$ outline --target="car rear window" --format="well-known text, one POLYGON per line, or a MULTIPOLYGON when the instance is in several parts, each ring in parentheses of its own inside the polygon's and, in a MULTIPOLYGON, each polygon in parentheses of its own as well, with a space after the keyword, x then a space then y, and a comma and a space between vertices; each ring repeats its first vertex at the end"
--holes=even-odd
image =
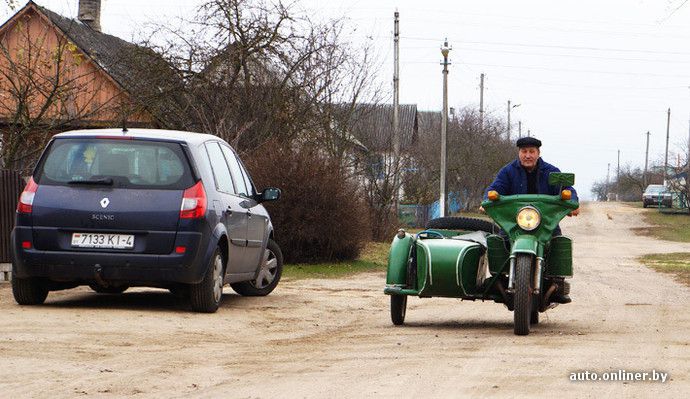
POLYGON ((645 192, 648 193, 659 193, 664 191, 664 186, 648 186, 645 192))
POLYGON ((39 166, 38 175, 38 184, 65 185, 83 181, 95 181, 101 179, 112 179, 113 187, 130 188, 184 189, 193 185, 194 181, 190 171, 189 163, 179 143, 138 140, 95 139, 66 138, 54 140, 39 166))

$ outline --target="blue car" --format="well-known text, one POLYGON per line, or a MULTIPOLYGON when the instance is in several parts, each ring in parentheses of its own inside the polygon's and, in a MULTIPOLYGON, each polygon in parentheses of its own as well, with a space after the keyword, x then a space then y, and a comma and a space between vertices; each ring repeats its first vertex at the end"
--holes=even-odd
POLYGON ((280 189, 268 188, 258 193, 236 152, 224 141, 216 136, 187 132, 141 129, 104 129, 75 131, 58 134, 49 142, 19 200, 15 227, 12 234, 13 250, 13 272, 12 287, 15 300, 22 305, 43 304, 49 292, 85 285, 100 293, 121 293, 133 285, 165 288, 176 294, 188 297, 194 312, 215 312, 221 303, 223 286, 228 283, 240 295, 261 296, 269 294, 280 281, 284 259, 276 242, 270 217, 262 203, 279 199, 280 189))

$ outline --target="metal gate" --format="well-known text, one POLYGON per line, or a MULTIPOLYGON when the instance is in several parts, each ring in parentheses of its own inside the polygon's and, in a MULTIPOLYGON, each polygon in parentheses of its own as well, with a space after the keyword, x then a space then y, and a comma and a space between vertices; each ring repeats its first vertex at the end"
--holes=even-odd
POLYGON ((11 262, 11 250, 10 235, 15 223, 15 216, 18 198, 22 191, 25 184, 20 174, 16 172, 8 170, 0 170, 0 263, 6 263, 11 262))

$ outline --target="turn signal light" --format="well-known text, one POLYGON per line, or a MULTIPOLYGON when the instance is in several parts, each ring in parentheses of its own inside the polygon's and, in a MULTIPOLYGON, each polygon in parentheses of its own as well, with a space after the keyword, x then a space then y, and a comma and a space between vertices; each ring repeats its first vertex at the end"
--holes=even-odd
POLYGON ((494 190, 490 190, 487 195, 489 200, 494 201, 498 200, 500 196, 498 192, 494 190))
POLYGON ((561 195, 561 199, 564 200, 569 200, 572 198, 572 194, 571 190, 562 190, 561 195))

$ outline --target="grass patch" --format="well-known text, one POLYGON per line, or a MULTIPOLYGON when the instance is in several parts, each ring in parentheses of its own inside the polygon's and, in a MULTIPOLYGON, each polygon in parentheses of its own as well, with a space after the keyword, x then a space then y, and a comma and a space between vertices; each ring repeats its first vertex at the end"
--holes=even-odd
POLYGON ((660 239, 679 242, 690 242, 690 215, 686 213, 663 213, 656 210, 644 212, 644 221, 654 226, 647 228, 634 229, 639 234, 646 235, 650 235, 660 239))
POLYGON ((690 252, 685 253, 655 254, 646 255, 640 258, 640 261, 647 266, 659 272, 666 273, 674 275, 676 280, 690 287, 690 252))
POLYGON ((321 278, 341 278, 364 272, 386 271, 387 266, 390 243, 385 243, 371 242, 366 245, 359 258, 353 261, 309 264, 285 264, 282 277, 292 280, 298 279, 321 278))

